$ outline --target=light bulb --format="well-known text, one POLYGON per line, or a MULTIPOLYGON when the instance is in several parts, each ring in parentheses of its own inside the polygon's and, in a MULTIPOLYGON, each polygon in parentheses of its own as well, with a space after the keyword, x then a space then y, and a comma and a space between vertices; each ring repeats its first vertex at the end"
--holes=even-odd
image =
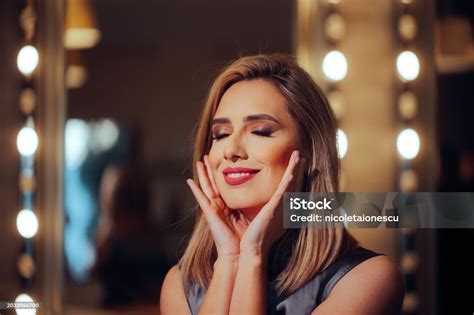
POLYGON ((322 67, 325 75, 329 80, 334 81, 339 81, 345 78, 348 68, 347 60, 342 52, 334 50, 326 54, 324 58, 322 67))
MULTIPOLYGON (((19 295, 18 295, 16 299, 15 298, 15 303, 29 303, 27 302, 38 304, 34 302, 34 300, 27 294, 23 293, 19 295)), ((32 315, 36 314, 36 308, 17 308, 15 310, 18 315, 32 315)))
POLYGON ((420 139, 417 132, 414 129, 408 128, 400 132, 397 138, 397 148, 400 155, 404 158, 409 160, 414 158, 418 155, 420 148, 420 139))
POLYGON ((36 151, 38 147, 39 143, 39 140, 36 132, 34 128, 28 126, 24 126, 19 132, 17 136, 17 148, 20 154, 24 156, 29 156, 33 155, 36 151))
POLYGON ((348 139, 345 133, 342 129, 338 129, 337 132, 337 143, 339 158, 342 159, 346 155, 348 148, 348 139))
POLYGON ((32 210, 28 209, 23 209, 18 213, 16 223, 18 231, 22 237, 27 238, 31 238, 36 235, 36 234, 38 230, 38 222, 37 218, 35 214, 32 210))
POLYGON ((30 45, 25 45, 19 52, 17 58, 17 66, 20 72, 26 76, 29 76, 36 68, 38 64, 39 60, 39 56, 38 52, 36 48, 30 45))
POLYGON ((418 58, 414 52, 410 51, 402 51, 398 56, 396 61, 396 65, 398 73, 400 77, 403 81, 411 81, 415 80, 418 76, 420 71, 420 64, 418 58))

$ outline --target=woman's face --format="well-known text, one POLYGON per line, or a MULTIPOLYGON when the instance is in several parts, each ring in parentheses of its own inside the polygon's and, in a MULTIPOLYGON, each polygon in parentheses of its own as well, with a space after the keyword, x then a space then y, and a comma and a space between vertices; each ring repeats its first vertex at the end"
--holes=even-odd
POLYGON ((296 123, 287 111, 285 99, 274 85, 267 81, 260 79, 248 81, 241 81, 231 86, 223 96, 211 124, 211 131, 213 139, 209 155, 209 159, 218 188, 223 199, 229 208, 241 210, 249 219, 253 218, 265 203, 269 200, 279 184, 288 164, 292 151, 296 149, 297 132, 296 123))

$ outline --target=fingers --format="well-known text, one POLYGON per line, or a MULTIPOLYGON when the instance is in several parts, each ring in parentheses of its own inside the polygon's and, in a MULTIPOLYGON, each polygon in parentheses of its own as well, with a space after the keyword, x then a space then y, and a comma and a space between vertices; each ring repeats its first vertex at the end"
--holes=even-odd
POLYGON ((291 156, 286 170, 282 178, 282 181, 284 181, 285 177, 292 175, 295 168, 299 161, 300 161, 299 152, 295 150, 296 151, 293 151, 291 156))
POLYGON ((278 205, 280 201, 287 189, 290 183, 294 177, 292 173, 299 161, 299 151, 293 151, 287 168, 275 192, 269 201, 264 207, 261 211, 273 211, 278 205))
POLYGON ((207 212, 208 206, 209 208, 210 203, 209 199, 206 196, 196 184, 192 179, 187 179, 186 181, 200 206, 201 209, 205 212, 207 212))
POLYGON ((219 191, 216 184, 214 176, 212 172, 212 169, 210 165, 209 159, 207 155, 204 156, 204 161, 207 169, 208 177, 215 194, 218 195, 219 195, 219 191))
POLYGON ((205 165, 201 162, 197 162, 197 171, 200 185, 202 190, 209 199, 212 199, 216 197, 216 194, 209 180, 205 165))

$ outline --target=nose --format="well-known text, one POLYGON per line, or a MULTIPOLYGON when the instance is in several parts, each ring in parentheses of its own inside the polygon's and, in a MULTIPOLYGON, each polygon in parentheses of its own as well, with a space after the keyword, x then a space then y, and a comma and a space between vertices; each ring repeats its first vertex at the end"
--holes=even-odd
POLYGON ((238 161, 240 159, 245 159, 247 158, 247 154, 245 149, 245 145, 243 137, 238 133, 234 133, 232 134, 227 137, 224 149, 224 158, 229 161, 234 162, 238 161))

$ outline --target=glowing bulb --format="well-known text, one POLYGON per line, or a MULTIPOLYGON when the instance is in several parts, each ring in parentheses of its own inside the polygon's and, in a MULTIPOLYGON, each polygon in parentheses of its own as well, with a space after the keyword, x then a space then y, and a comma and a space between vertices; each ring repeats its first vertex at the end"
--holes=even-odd
POLYGON ((22 237, 27 238, 31 238, 36 235, 36 234, 38 230, 38 221, 36 216, 32 210, 28 209, 22 209, 18 214, 17 216, 16 223, 18 231, 22 237))
POLYGON ((409 14, 405 14, 400 17, 400 18, 398 22, 398 31, 401 37, 405 40, 412 40, 415 38, 417 31, 417 26, 415 18, 411 15, 409 14))
POLYGON ((420 66, 418 58, 414 52, 410 51, 404 51, 399 54, 396 61, 396 65, 398 73, 400 77, 403 81, 411 81, 415 80, 418 76, 420 71, 420 66))
POLYGON ((323 71, 326 77, 332 81, 339 81, 345 78, 348 68, 347 60, 342 52, 334 50, 326 54, 323 61, 323 71))
POLYGON ((36 48, 30 45, 26 45, 28 46, 25 46, 19 51, 17 59, 17 66, 20 72, 26 76, 30 75, 36 68, 38 64, 39 58, 38 52, 36 48))
POLYGON ((407 159, 411 159, 415 158, 418 154, 420 149, 420 139, 417 132, 410 128, 408 128, 400 132, 397 139, 397 148, 399 153, 403 158, 407 159))
MULTIPOLYGON (((23 293, 19 295, 18 295, 14 302, 18 303, 27 302, 34 303, 34 300, 27 294, 23 293)), ((21 309, 23 308, 18 308, 16 309, 15 309, 17 314, 20 315, 32 315, 36 314, 36 309, 34 308, 27 308, 21 309)))
POLYGON ((348 148, 348 139, 344 131, 340 129, 338 129, 337 132, 337 143, 339 158, 342 159, 346 155, 348 148))
POLYGON ((36 151, 38 147, 39 141, 37 134, 34 128, 28 126, 24 126, 19 132, 17 136, 17 148, 20 154, 24 156, 29 156, 33 155, 36 151))
POLYGON ((401 190, 402 191, 415 191, 417 187, 418 183, 418 177, 415 171, 413 170, 405 170, 400 174, 400 178, 399 182, 401 190))
POLYGON ((407 91, 402 93, 399 97, 398 102, 398 109, 401 116, 406 119, 412 119, 416 116, 418 109, 418 104, 416 96, 413 92, 407 91))
POLYGON ((327 37, 332 40, 335 41, 339 41, 344 37, 346 29, 345 22, 343 18, 340 14, 336 13, 331 13, 326 19, 326 21, 324 27, 325 32, 327 37))

